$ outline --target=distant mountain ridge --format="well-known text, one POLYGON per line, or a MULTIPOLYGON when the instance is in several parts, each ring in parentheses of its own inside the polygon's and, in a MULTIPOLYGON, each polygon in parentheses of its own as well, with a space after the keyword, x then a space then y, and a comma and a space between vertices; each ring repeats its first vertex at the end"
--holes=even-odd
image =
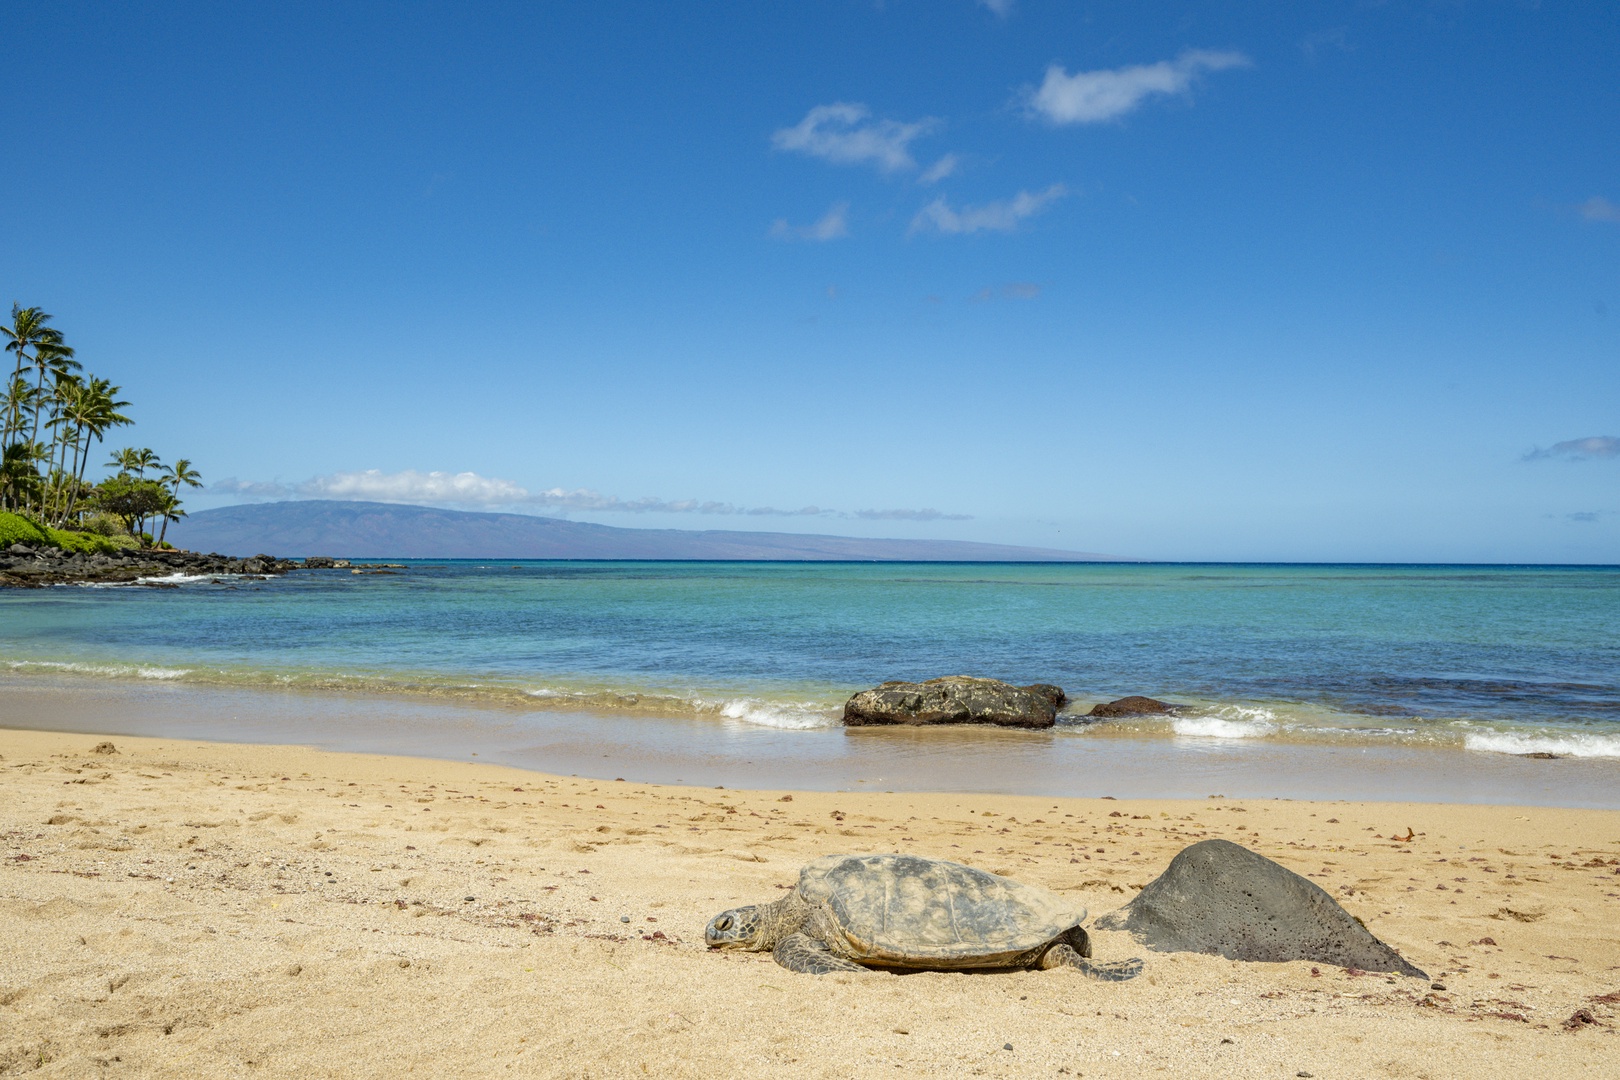
POLYGON ((265 552, 279 557, 408 558, 887 561, 1118 561, 1112 556, 1059 550, 944 540, 874 539, 813 534, 616 527, 521 514, 456 511, 413 505, 331 500, 300 500, 225 507, 198 512, 170 526, 168 538, 180 548, 242 556, 265 552))

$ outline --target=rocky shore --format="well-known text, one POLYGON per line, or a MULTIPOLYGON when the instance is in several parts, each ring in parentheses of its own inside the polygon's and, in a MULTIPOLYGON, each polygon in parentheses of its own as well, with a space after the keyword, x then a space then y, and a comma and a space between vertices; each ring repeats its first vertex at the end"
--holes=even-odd
POLYGON ((122 549, 107 553, 87 554, 19 543, 0 550, 0 587, 38 587, 67 584, 118 584, 123 583, 164 584, 143 579, 159 579, 176 575, 279 575, 299 567, 303 564, 262 554, 244 558, 161 549, 122 549))

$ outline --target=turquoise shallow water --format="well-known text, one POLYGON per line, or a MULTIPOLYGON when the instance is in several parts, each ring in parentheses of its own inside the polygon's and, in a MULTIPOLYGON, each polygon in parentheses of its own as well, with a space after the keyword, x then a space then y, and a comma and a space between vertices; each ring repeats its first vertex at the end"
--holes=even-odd
POLYGON ((301 571, 283 578, 186 582, 175 588, 66 588, 0 592, 0 663, 14 676, 62 674, 244 687, 265 686, 482 699, 589 715, 624 712, 718 719, 790 730, 830 727, 850 692, 889 679, 964 673, 1062 684, 1078 703, 1061 721, 1068 736, 1440 745, 1490 752, 1620 757, 1620 568, 1375 566, 439 562, 414 564, 396 576, 301 571), (1077 714, 1091 703, 1135 692, 1190 704, 1196 712, 1178 719, 1087 724, 1077 714))

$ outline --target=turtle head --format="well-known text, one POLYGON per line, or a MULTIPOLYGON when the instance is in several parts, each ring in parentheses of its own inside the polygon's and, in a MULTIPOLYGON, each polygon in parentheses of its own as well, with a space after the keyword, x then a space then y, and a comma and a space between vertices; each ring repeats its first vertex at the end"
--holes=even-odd
POLYGON ((711 948, 762 950, 771 948, 776 943, 766 940, 767 920, 763 918, 761 906, 756 905, 737 908, 720 913, 708 923, 705 933, 706 944, 711 948))

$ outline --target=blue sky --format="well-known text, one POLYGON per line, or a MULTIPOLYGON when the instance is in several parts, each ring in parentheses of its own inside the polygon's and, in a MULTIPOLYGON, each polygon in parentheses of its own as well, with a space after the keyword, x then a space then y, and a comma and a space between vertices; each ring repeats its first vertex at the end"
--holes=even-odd
POLYGON ((13 3, 2 79, 13 140, 0 183, 8 213, 0 264, 7 300, 46 308, 90 370, 122 384, 139 426, 116 440, 195 460, 214 487, 192 504, 329 494, 550 513, 620 525, 759 529, 975 539, 1174 559, 1616 561, 1620 554, 1620 27, 1609 4, 1411 3, 1100 4, 970 0, 680 5, 595 4, 91 5, 13 3))

